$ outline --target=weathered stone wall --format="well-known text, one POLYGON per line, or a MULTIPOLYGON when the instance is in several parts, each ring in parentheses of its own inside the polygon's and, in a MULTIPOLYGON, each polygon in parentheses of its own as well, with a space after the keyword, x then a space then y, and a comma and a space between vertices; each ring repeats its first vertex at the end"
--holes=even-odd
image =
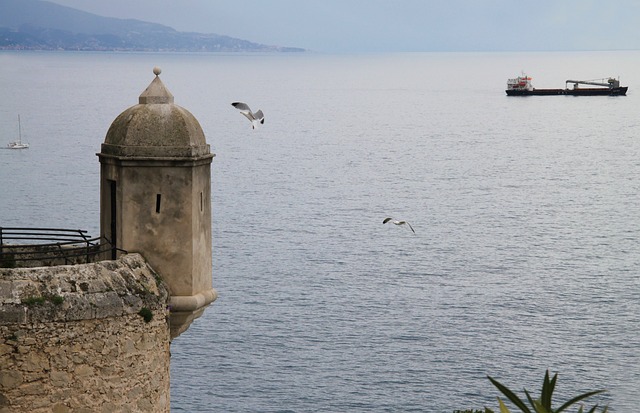
POLYGON ((13 245, 4 243, 0 249, 0 268, 21 268, 64 265, 71 265, 88 263, 97 261, 99 256, 104 253, 104 247, 101 251, 100 245, 92 245, 88 246, 79 244, 62 246, 49 244, 45 245, 31 244, 33 245, 13 245))
POLYGON ((162 282, 139 254, 130 254, 119 260, 80 265, 33 268, 0 269, 0 413, 15 412, 169 412, 169 356, 168 293, 162 282))

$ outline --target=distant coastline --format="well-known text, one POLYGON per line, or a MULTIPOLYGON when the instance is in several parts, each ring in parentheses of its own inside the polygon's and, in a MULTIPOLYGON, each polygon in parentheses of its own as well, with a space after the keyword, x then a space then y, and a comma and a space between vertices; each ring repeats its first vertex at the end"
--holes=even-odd
POLYGON ((0 0, 0 50, 98 51, 165 52, 305 52, 303 48, 269 45, 212 33, 179 32, 169 26, 132 19, 123 19, 104 17, 48 2, 37 0, 0 0))
POLYGON ((307 50, 300 48, 265 45, 225 36, 178 32, 168 33, 156 33, 145 37, 144 41, 127 40, 115 35, 108 36, 91 34, 76 34, 66 31, 54 31, 41 28, 30 28, 19 30, 14 30, 0 27, 0 50, 27 51, 98 51, 145 52, 250 52, 277 53, 301 53, 307 50))

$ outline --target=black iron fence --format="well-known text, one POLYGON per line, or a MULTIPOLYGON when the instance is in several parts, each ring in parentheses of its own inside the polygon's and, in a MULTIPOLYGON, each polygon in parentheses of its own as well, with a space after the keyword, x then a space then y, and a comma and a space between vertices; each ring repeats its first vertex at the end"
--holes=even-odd
POLYGON ((47 266, 95 262, 112 256, 117 249, 110 241, 103 237, 89 238, 86 230, 41 228, 0 227, 0 266, 5 268, 26 267, 47 266))

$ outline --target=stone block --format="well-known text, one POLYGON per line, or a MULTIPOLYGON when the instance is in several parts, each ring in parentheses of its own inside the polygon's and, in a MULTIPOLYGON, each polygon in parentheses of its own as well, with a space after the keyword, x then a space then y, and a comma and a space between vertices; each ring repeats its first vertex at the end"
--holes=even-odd
POLYGON ((98 293, 94 294, 95 312, 95 318, 104 318, 116 315, 121 315, 123 311, 124 304, 122 298, 115 292, 106 292, 102 293, 98 293))
POLYGON ((140 409, 140 411, 146 412, 151 411, 153 410, 154 404, 148 397, 146 397, 140 399, 137 404, 138 409, 140 409))
POLYGON ((13 292, 12 282, 9 280, 0 280, 0 303, 4 303, 8 301, 12 298, 12 290, 13 292))
POLYGON ((22 395, 35 396, 42 396, 43 384, 43 383, 38 382, 34 382, 21 386, 20 391, 22 395))
POLYGON ((50 356, 50 363, 52 368, 65 369, 69 366, 70 362, 69 358, 68 358, 66 353, 63 351, 59 351, 50 356))
POLYGON ((142 299, 139 295, 128 294, 121 298, 125 306, 125 311, 130 314, 138 312, 143 305, 142 299))
POLYGON ((48 370, 50 369, 49 359, 41 353, 36 351, 31 351, 25 355, 22 366, 22 371, 32 372, 36 372, 48 370))
POLYGON ((74 374, 81 379, 94 375, 94 368, 88 365, 81 365, 75 368, 74 374))
POLYGON ((143 395, 143 392, 141 388, 137 386, 127 392, 126 398, 129 400, 136 400, 141 396, 143 395))
POLYGON ((70 413, 71 411, 70 407, 67 406, 67 405, 60 403, 58 403, 52 407, 52 413, 70 413))
POLYGON ((64 312, 63 319, 65 321, 72 321, 85 320, 94 318, 95 310, 95 305, 92 305, 93 301, 91 297, 79 295, 80 296, 69 296, 65 298, 64 306, 66 311, 64 312))
POLYGON ((11 353, 14 351, 14 347, 10 345, 4 344, 0 344, 0 356, 11 353))
POLYGON ((8 304, 0 306, 0 325, 7 325, 22 324, 26 323, 27 317, 26 309, 22 305, 8 304))
POLYGON ((0 391, 0 413, 2 413, 6 407, 7 409, 10 404, 10 403, 7 397, 3 395, 0 391))
POLYGON ((36 281, 36 277, 26 278, 21 279, 17 279, 13 280, 12 285, 12 297, 14 300, 17 299, 17 303, 20 303, 24 300, 34 297, 38 297, 42 296, 41 284, 36 281))
POLYGON ((114 404, 110 402, 106 402, 108 403, 103 404, 99 412, 102 413, 112 413, 118 410, 117 406, 114 404))
POLYGON ((7 390, 8 389, 12 389, 17 387, 21 385, 23 381, 23 375, 20 371, 14 370, 2 370, 0 373, 0 388, 7 390))
POLYGON ((63 371, 52 371, 50 374, 50 382, 52 386, 59 387, 65 387, 69 385, 72 381, 72 377, 70 373, 63 371))

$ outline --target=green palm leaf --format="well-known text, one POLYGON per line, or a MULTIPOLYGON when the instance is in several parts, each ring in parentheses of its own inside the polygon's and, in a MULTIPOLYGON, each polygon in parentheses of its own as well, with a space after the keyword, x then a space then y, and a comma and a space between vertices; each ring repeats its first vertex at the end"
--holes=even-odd
POLYGON ((582 400, 597 394, 604 392, 606 390, 598 390, 596 391, 588 392, 578 396, 568 401, 564 404, 558 409, 557 408, 556 413, 559 413, 563 411, 567 408, 576 403, 582 400))
POLYGON ((533 408, 535 410, 536 410, 535 403, 534 399, 531 396, 529 392, 525 389, 524 388, 524 392, 530 404, 533 408))
POLYGON ((498 397, 498 400, 500 409, 500 413, 511 413, 502 400, 498 397))
MULTIPOLYGON (((596 410, 598 406, 597 404, 586 413, 596 413, 596 410)), ((608 405, 607 407, 606 405, 602 412, 603 413, 607 413, 608 409, 608 405)), ((581 407, 579 412, 577 413, 581 413, 582 411, 582 407, 581 407)))
POLYGON ((532 413, 530 409, 525 405, 523 401, 510 390, 496 380, 489 376, 486 376, 491 382, 495 386, 515 405, 520 409, 521 409, 523 413, 532 413))
POLYGON ((535 400, 534 402, 534 406, 536 413, 553 413, 552 411, 546 408, 545 407, 540 400, 535 400))
POLYGON ((545 374, 541 395, 541 402, 544 407, 550 412, 552 408, 552 397, 557 379, 557 372, 554 376, 553 379, 549 380, 549 370, 547 370, 545 374))
MULTIPOLYGON (((486 377, 523 413, 562 413, 571 406, 582 400, 600 393, 605 392, 605 390, 600 390, 588 392, 580 395, 569 400, 555 411, 552 406, 552 398, 557 381, 558 376, 557 372, 551 379, 549 374, 549 370, 546 370, 540 398, 535 400, 525 388, 524 391, 527 399, 533 410, 532 410, 515 394, 509 389, 496 380, 489 376, 486 377)), ((498 398, 500 405, 500 413, 510 413, 500 398, 498 398)), ((586 413, 597 413, 597 404, 586 413)), ((609 406, 605 406, 601 413, 607 413, 609 406)), ((581 406, 577 413, 583 413, 585 408, 581 406)), ((490 409, 486 409, 487 413, 493 413, 490 409)))

